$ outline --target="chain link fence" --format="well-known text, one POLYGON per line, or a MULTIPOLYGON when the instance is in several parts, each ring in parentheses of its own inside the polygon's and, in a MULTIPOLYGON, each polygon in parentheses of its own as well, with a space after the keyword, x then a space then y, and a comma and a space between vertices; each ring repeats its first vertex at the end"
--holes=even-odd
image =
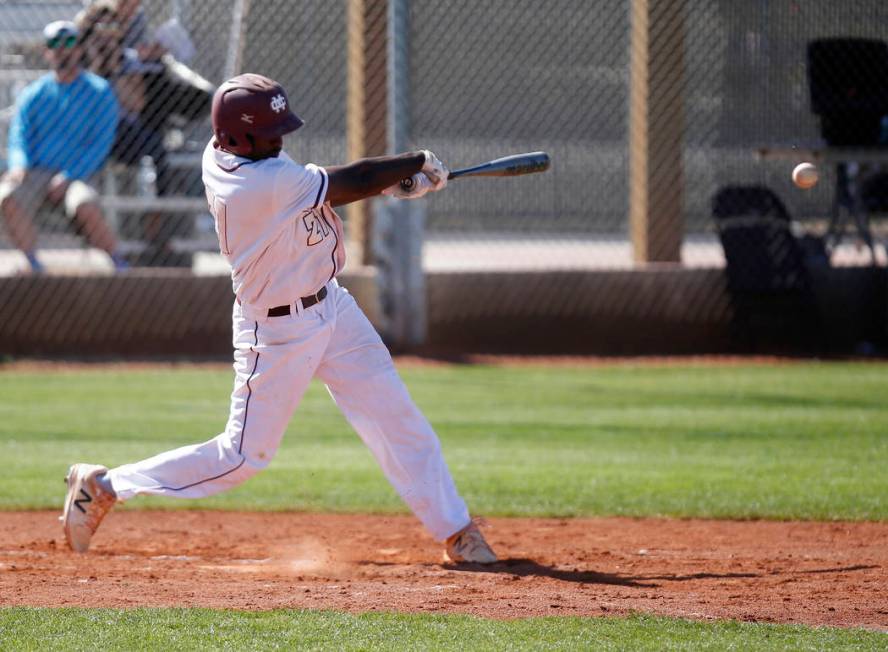
MULTIPOLYGON (((454 168, 524 151, 547 150, 554 164, 546 174, 510 179, 466 179, 423 202, 422 267, 427 274, 644 269, 648 258, 639 242, 676 236, 680 246, 671 259, 688 268, 723 268, 726 262, 749 266, 750 253, 728 253, 722 242, 729 220, 780 216, 792 236, 777 245, 799 251, 804 264, 864 265, 885 261, 883 212, 888 204, 888 177, 880 176, 879 144, 888 144, 888 113, 878 84, 869 87, 860 69, 879 73, 888 6, 875 0, 841 4, 824 0, 773 2, 598 0, 453 2, 361 0, 366 30, 356 35, 349 16, 356 0, 211 0, 78 1, 10 0, 0 6, 0 162, 8 168, 8 139, 24 89, 48 71, 42 28, 55 19, 75 20, 80 28, 85 66, 109 80, 122 108, 114 143, 95 183, 114 242, 97 240, 37 194, 26 208, 37 219, 37 260, 50 273, 92 273, 115 268, 179 267, 200 275, 229 273, 218 251, 200 180, 199 155, 209 136, 209 98, 215 85, 241 71, 258 71, 282 82, 307 125, 284 144, 295 160, 329 164, 345 162, 356 150, 350 143, 350 68, 358 58, 368 71, 377 58, 401 62, 367 78, 365 115, 388 130, 387 147, 431 148, 454 168), (812 81, 811 44, 826 39, 876 43, 868 48, 845 43, 825 58, 831 63, 812 81), (819 157, 820 183, 806 192, 791 185, 790 170, 807 157, 819 157), (812 104, 812 83, 841 94, 868 94, 866 102, 840 107, 812 104), (825 137, 824 129, 866 122, 867 138, 856 132, 849 143, 825 137), (832 157, 824 146, 871 147, 868 161, 832 157), (677 221, 662 218, 664 196, 679 201, 677 221), (735 188, 759 188, 757 202, 735 188), (665 48, 665 59, 638 48, 665 48), (762 195, 780 210, 761 209, 762 195), (373 27, 385 40, 372 42, 373 27), (841 238, 840 227, 857 231, 841 238), (395 19, 394 5, 407 13, 395 19)), ((29 266, 8 216, 0 229, 0 275, 26 274, 29 266)), ((355 229, 356 214, 344 210, 353 243, 367 236, 355 229)), ((385 239, 370 237, 362 246, 386 248, 385 239)))

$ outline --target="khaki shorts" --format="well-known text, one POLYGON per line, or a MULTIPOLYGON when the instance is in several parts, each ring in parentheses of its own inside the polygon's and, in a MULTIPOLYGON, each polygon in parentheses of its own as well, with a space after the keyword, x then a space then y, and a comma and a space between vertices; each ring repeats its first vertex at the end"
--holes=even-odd
MULTIPOLYGON (((21 183, 10 180, 6 175, 0 181, 0 203, 8 197, 14 198, 22 209, 33 215, 45 204, 49 203, 47 196, 49 184, 55 173, 44 169, 28 169, 21 183)), ((63 202, 66 215, 70 218, 74 217, 80 206, 90 203, 99 203, 100 196, 94 186, 97 181, 97 176, 87 181, 75 180, 69 183, 63 202)))

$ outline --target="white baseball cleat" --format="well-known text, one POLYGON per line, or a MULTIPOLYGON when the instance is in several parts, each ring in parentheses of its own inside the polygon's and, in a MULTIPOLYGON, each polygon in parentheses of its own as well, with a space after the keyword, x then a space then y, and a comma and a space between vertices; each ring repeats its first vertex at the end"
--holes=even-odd
POLYGON ((489 564, 497 562, 498 558, 483 536, 476 523, 472 521, 469 525, 447 539, 445 544, 444 561, 455 563, 463 562, 483 564, 489 564))
POLYGON ((60 518, 68 545, 74 551, 83 553, 88 550, 91 538, 101 522, 116 501, 115 494, 102 488, 95 478, 109 470, 104 466, 85 464, 74 464, 70 468, 65 480, 68 488, 65 501, 63 514, 60 518))

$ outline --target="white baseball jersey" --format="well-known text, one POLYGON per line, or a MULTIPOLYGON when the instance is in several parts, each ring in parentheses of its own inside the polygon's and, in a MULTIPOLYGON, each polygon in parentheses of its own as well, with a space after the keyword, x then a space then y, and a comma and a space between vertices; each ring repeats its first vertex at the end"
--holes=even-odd
POLYGON ((214 148, 212 139, 203 154, 203 178, 222 253, 231 266, 234 292, 241 304, 254 307, 257 312, 294 302, 298 298, 314 294, 341 271, 346 262, 342 221, 329 204, 325 203, 328 182, 326 170, 313 164, 298 165, 284 151, 277 157, 255 161, 214 148))
POLYGON ((326 202, 327 172, 314 165, 299 166, 286 155, 254 162, 216 149, 210 143, 203 157, 203 175, 223 254, 231 264, 236 301, 232 311, 235 379, 228 422, 223 432, 203 443, 185 446, 109 470, 108 477, 120 501, 144 494, 199 499, 234 487, 268 466, 311 379, 316 376, 326 384, 331 396, 378 461, 388 480, 435 538, 443 540, 469 524, 468 508, 456 489, 434 431, 410 397, 381 338, 348 291, 333 278, 344 264, 342 223, 326 202), (298 299, 317 293, 323 286, 327 291, 323 299, 305 308, 298 299), (267 309, 293 303, 294 310, 270 316, 267 309))

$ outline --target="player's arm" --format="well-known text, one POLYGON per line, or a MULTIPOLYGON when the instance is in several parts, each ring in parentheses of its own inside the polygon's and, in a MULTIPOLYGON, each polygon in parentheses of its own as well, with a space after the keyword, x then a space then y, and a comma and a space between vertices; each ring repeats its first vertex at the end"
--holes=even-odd
POLYGON ((435 155, 427 150, 397 155, 361 159, 350 164, 342 166, 331 166, 326 168, 329 185, 326 196, 326 201, 334 206, 338 206, 378 195, 384 192, 403 198, 415 198, 423 195, 431 190, 439 190, 446 186, 448 169, 435 155), (419 179, 412 190, 399 190, 401 181, 409 178, 419 179))

